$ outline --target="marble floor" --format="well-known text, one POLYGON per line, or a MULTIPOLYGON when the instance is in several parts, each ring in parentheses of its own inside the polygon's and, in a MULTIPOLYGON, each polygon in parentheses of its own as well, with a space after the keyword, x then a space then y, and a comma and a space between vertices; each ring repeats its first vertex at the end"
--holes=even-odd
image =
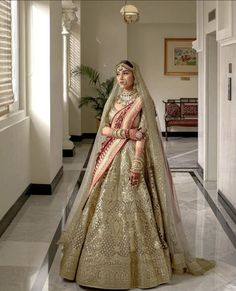
MULTIPOLYGON (((84 174, 92 144, 92 140, 84 140, 76 145, 76 157, 63 159, 64 174, 52 196, 31 195, 0 239, 0 291, 64 291, 95 290, 87 288, 82 288, 75 283, 64 280, 58 276, 61 252, 56 243, 65 224, 66 219, 70 220, 74 213, 78 204, 79 197, 78 190, 84 174)), ((168 142, 164 144, 171 168, 179 202, 186 234, 188 238, 191 251, 194 255, 215 260, 217 264, 215 268, 203 276, 196 277, 189 275, 174 275, 170 283, 149 290, 161 290, 166 291, 170 290, 183 291, 195 290, 222 291, 236 290, 236 227, 218 201, 214 184, 209 185, 204 183, 196 170, 197 162, 197 138, 171 138, 168 142)))

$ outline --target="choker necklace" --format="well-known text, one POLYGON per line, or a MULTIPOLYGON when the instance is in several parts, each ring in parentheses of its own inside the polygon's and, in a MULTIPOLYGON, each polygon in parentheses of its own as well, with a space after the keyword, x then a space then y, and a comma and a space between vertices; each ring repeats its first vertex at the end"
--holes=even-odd
POLYGON ((122 105, 125 106, 132 102, 136 97, 137 90, 135 88, 134 90, 128 91, 129 90, 125 90, 118 96, 117 100, 117 104, 118 103, 122 105))

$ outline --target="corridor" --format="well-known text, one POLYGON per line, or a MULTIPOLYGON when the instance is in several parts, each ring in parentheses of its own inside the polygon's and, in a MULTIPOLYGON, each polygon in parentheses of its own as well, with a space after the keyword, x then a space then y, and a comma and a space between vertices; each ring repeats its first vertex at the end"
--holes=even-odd
MULTIPOLYGON (((76 210, 79 198, 78 190, 86 168, 93 141, 88 139, 76 144, 76 155, 71 158, 64 158, 63 162, 64 174, 52 196, 31 195, 3 235, 0 240, 0 291, 62 291, 89 290, 89 288, 82 288, 75 283, 66 281, 59 277, 59 268, 61 252, 56 243, 67 218, 71 217, 76 210)), ((202 184, 202 180, 196 169, 197 139, 193 138, 172 138, 165 146, 171 166, 185 229, 189 242, 191 251, 195 256, 213 259, 217 262, 217 267, 203 276, 197 277, 189 275, 174 275, 171 282, 150 290, 167 290, 183 291, 196 290, 221 291, 236 290, 236 227, 227 215, 222 207, 218 202, 213 184, 205 188, 202 184)))

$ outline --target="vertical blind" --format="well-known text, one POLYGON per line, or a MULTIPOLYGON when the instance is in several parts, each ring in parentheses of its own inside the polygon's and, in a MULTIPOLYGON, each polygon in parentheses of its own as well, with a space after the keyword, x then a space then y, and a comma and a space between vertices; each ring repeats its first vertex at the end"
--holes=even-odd
POLYGON ((0 0, 0 106, 8 105, 13 102, 13 98, 12 79, 12 33, 11 10, 11 0, 0 0))

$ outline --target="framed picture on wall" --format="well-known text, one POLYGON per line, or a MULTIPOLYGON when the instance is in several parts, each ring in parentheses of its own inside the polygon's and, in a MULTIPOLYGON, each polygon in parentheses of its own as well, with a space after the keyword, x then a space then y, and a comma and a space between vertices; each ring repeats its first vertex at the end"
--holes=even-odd
POLYGON ((198 75, 197 68, 197 53, 192 47, 192 42, 196 39, 192 38, 165 38, 165 42, 164 63, 164 74, 172 76, 194 75, 198 75))

